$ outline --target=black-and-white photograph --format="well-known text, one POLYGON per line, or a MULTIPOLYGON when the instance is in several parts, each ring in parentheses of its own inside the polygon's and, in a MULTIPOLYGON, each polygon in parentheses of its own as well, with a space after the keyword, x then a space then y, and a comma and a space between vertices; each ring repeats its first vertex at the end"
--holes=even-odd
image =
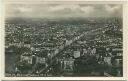
POLYGON ((123 9, 122 4, 96 4, 76 3, 72 4, 72 2, 65 2, 61 3, 35 3, 29 4, 31 3, 7 3, 5 13, 5 76, 8 77, 122 77, 123 75, 123 9))

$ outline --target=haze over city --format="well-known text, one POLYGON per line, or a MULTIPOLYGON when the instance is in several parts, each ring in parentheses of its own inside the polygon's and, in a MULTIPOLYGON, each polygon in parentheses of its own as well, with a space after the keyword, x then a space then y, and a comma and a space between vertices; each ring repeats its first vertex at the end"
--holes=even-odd
POLYGON ((118 4, 99 4, 101 5, 97 4, 6 4, 7 6, 6 12, 6 16, 7 18, 10 17, 21 17, 25 18, 23 17, 34 18, 60 18, 77 17, 121 17, 122 15, 122 5, 118 4))

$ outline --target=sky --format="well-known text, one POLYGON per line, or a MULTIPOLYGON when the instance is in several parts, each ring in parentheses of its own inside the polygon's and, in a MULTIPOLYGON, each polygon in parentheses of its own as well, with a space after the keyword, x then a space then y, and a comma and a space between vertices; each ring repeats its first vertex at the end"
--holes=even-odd
POLYGON ((23 17, 40 18, 61 18, 65 17, 63 18, 70 17, 121 17, 122 15, 122 5, 118 4, 6 4, 6 8, 5 13, 6 13, 6 17, 23 17))

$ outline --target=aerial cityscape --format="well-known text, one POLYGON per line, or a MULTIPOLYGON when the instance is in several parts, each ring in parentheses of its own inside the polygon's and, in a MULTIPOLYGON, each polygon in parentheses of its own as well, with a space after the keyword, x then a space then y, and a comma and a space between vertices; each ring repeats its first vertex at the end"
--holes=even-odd
POLYGON ((6 11, 5 30, 5 76, 10 77, 25 77, 29 76, 33 77, 91 77, 95 76, 106 77, 119 77, 123 76, 123 27, 122 10, 121 5, 117 5, 99 4, 96 5, 92 4, 76 4, 72 5, 52 4, 46 4, 42 6, 39 4, 22 4, 16 5, 8 4, 11 11, 6 11))

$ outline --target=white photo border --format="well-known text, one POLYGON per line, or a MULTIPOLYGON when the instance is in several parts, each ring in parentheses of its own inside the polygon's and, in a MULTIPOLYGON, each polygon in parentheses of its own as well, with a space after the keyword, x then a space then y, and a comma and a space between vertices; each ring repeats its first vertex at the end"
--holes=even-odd
POLYGON ((19 1, 14 0, 10 0, 8 1, 2 1, 1 10, 2 11, 1 16, 1 21, 2 21, 0 25, 1 25, 1 31, 0 29, 1 33, 0 44, 1 60, 1 80, 127 80, 128 78, 128 70, 127 72, 128 64, 128 54, 127 56, 128 50, 128 46, 127 48, 128 40, 128 32, 127 34, 128 27, 127 23, 128 21, 128 17, 127 15, 128 13, 127 8, 128 10, 128 5, 126 0, 112 0, 114 1, 106 0, 100 0, 98 1, 94 0, 86 1, 88 0, 84 0, 78 1, 80 0, 75 1, 71 0, 71 1, 64 0, 60 1, 56 1, 56 0, 55 1, 51 0, 46 1, 36 0, 38 1, 30 0, 19 0, 19 1), (4 43, 5 45, 4 40, 5 42, 4 35, 5 37, 4 32, 5 27, 4 29, 5 9, 6 8, 5 4, 39 4, 37 3, 44 4, 53 4, 57 3, 66 4, 79 4, 77 3, 84 4, 122 4, 123 6, 123 77, 5 77, 5 56, 4 51, 5 53, 4 47, 4 43), (27 3, 28 2, 30 3, 27 3))

